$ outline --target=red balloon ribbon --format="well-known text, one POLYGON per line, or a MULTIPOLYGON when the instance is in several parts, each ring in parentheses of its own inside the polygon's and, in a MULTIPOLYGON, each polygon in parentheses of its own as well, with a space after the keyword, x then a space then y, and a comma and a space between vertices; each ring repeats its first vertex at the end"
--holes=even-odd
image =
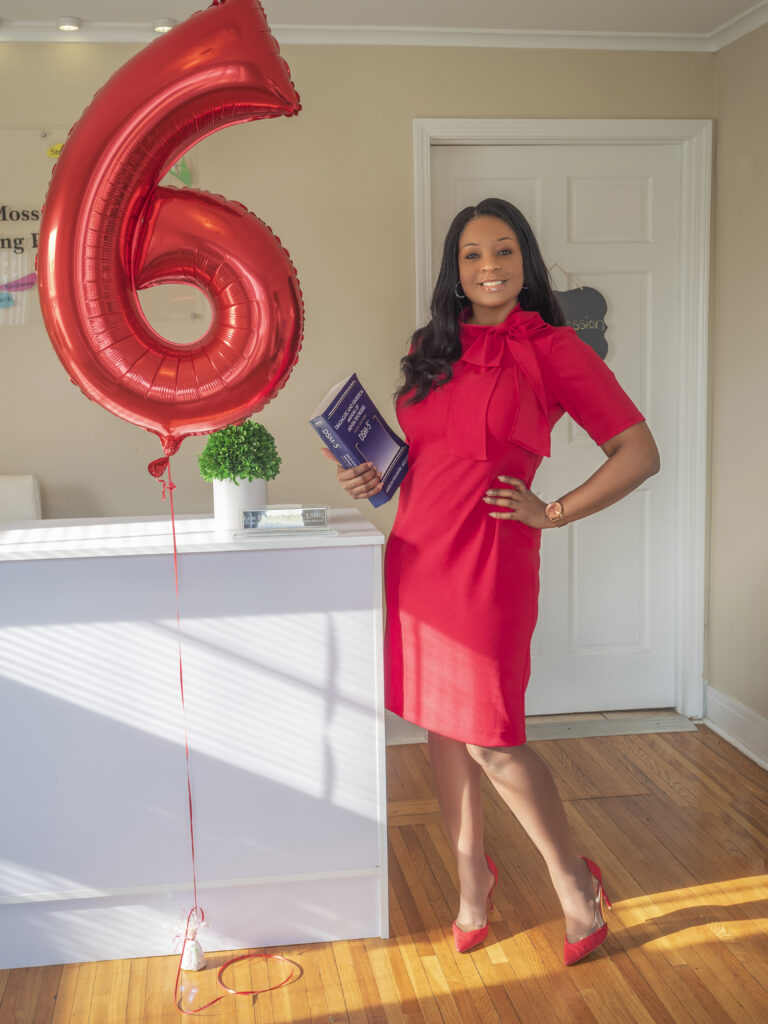
POLYGON ((240 204, 199 190, 158 187, 158 182, 192 145, 229 124, 298 113, 301 105, 258 0, 215 0, 211 7, 195 14, 147 46, 118 70, 98 92, 69 135, 53 173, 42 216, 38 256, 39 295, 45 323, 56 352, 76 385, 90 398, 117 415, 160 436, 166 456, 175 453, 184 437, 209 432, 243 420, 263 407, 283 386, 298 356, 302 337, 303 305, 298 280, 288 254, 267 226, 240 204), (174 345, 158 334, 145 319, 136 290, 168 282, 193 284, 206 294, 213 308, 211 326, 203 338, 189 346, 174 345))
MULTIPOLYGON (((180 600, 177 539, 173 495, 175 488, 171 474, 170 457, 154 460, 149 469, 152 475, 161 480, 163 487, 163 500, 166 496, 166 486, 169 498, 175 587, 180 696, 184 728, 186 776, 192 876, 194 905, 187 918, 175 982, 174 999, 176 1007, 182 1014, 193 1016, 207 1009, 224 998, 222 994, 194 1010, 187 1010, 182 1006, 179 993, 183 959, 193 915, 196 919, 196 926, 205 922, 205 913, 198 903, 195 832, 190 766, 190 754, 185 701, 180 613, 180 600), (167 482, 162 478, 167 471, 167 482)), ((282 987, 292 979, 297 966, 294 962, 279 954, 271 953, 250 953, 228 959, 217 972, 217 984, 225 992, 236 996, 257 995, 282 987), (231 988, 224 983, 223 974, 230 966, 248 959, 263 959, 281 961, 292 966, 285 979, 261 989, 239 990, 231 988)))

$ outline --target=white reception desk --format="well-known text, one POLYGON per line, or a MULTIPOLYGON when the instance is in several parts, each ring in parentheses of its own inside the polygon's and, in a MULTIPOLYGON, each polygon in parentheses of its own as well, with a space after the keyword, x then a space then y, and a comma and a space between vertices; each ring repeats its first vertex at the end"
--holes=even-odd
MULTIPOLYGON (((200 935, 204 950, 234 949, 388 934, 383 702, 381 680, 381 535, 355 510, 332 514, 333 534, 267 536, 232 542, 216 541, 210 519, 180 517, 178 525, 182 653, 194 807, 198 899, 209 925, 200 935)), ((193 904, 192 876, 170 520, 150 518, 138 520, 68 520, 21 524, 0 530, 0 968, 167 954, 174 951, 173 935, 193 904)))

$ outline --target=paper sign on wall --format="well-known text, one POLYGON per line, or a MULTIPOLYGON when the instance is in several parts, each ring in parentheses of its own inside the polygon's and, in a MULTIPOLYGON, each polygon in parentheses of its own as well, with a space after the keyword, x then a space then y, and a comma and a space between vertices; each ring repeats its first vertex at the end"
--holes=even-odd
MULTIPOLYGON (((23 128, 1 127, 0 132, 0 148, 6 158, 0 177, 0 327, 42 323, 36 291, 35 261, 37 253, 42 206, 54 164, 64 144, 61 140, 66 138, 68 129, 63 127, 41 128, 23 128)), ((11 332, 6 335, 9 339, 14 336, 11 332)))

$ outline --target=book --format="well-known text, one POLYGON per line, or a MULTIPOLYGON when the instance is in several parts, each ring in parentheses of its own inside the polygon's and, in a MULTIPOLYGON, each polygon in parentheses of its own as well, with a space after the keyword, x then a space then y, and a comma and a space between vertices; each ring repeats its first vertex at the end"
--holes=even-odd
POLYGON ((309 422, 342 466, 348 468, 367 462, 373 463, 382 476, 382 490, 368 499, 375 508, 390 500, 406 475, 408 464, 408 446, 391 429, 378 410, 356 375, 352 374, 331 388, 315 410, 309 422))

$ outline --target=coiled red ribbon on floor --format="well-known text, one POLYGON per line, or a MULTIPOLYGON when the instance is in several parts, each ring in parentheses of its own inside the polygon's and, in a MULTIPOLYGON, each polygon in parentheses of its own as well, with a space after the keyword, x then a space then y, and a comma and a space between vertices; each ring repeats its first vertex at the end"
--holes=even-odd
MULTIPOLYGON (((262 994, 282 987, 292 980, 297 966, 289 959, 278 954, 264 953, 247 953, 227 960, 219 969, 217 973, 217 984, 228 994, 239 996, 250 996, 262 994), (288 975, 281 981, 276 984, 259 989, 238 990, 231 988, 224 983, 223 978, 224 973, 227 969, 235 964, 250 959, 269 959, 282 961, 292 966, 288 975)), ((180 1013, 187 1015, 195 1015, 209 1008, 226 997, 220 994, 204 1005, 191 1010, 183 1008, 180 1003, 179 988, 183 957, 187 941, 187 936, 192 915, 199 911, 200 924, 204 922, 204 914, 201 908, 195 906, 188 915, 185 930, 185 937, 180 956, 179 966, 177 971, 174 995, 175 1004, 180 1013)))

